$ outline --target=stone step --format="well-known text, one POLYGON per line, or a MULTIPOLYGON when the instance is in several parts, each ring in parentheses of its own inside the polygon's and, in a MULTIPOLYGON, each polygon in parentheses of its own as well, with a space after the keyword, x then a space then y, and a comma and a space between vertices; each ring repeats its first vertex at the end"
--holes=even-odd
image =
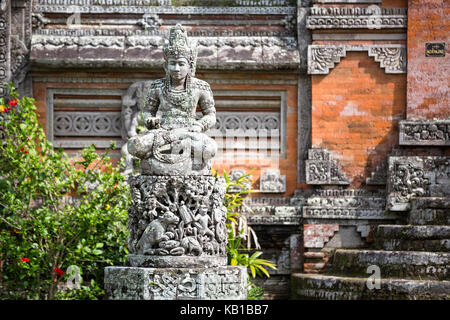
POLYGON ((291 299, 307 299, 330 300, 432 300, 446 300, 450 299, 450 281, 418 280, 413 280, 386 278, 379 280, 379 289, 377 283, 367 277, 344 277, 329 275, 306 274, 296 273, 291 275, 291 299), (369 289, 368 283, 375 286, 369 289))
POLYGON ((442 225, 378 225, 375 234, 375 239, 390 239, 413 240, 425 240, 450 239, 450 226, 442 225))
POLYGON ((450 253, 438 252, 401 251, 363 250, 337 249, 332 259, 331 265, 327 272, 331 274, 366 277, 369 266, 376 266, 380 268, 381 278, 388 278, 424 279, 435 280, 448 280, 450 261, 450 253))
POLYGON ((374 247, 377 249, 393 251, 419 251, 442 252, 450 252, 450 226, 424 225, 379 225, 375 231, 374 240, 374 247))
POLYGON ((376 240, 374 244, 374 248, 377 249, 391 251, 417 251, 440 252, 450 252, 450 239, 432 240, 412 240, 390 239, 385 239, 383 240, 376 240))

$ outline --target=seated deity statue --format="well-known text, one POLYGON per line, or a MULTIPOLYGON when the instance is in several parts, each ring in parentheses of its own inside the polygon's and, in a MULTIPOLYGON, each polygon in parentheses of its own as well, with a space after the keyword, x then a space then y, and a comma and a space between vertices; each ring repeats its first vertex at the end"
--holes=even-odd
POLYGON ((194 77, 196 68, 197 50, 196 45, 188 40, 187 31, 178 23, 175 27, 171 28, 168 41, 163 45, 164 65, 166 77, 154 81, 146 92, 141 114, 140 120, 148 130, 129 139, 127 144, 128 152, 133 156, 140 159, 141 174, 166 175, 199 175, 210 174, 211 162, 217 151, 217 143, 205 133, 216 124, 216 112, 212 92, 208 83, 194 77), (197 107, 199 107, 202 115, 198 120, 196 116, 197 107))

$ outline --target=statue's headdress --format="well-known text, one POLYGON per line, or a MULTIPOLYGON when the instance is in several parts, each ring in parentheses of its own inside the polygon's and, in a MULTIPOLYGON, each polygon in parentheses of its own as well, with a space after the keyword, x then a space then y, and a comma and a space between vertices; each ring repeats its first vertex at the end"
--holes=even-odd
POLYGON ((165 61, 167 62, 169 58, 179 58, 181 57, 186 58, 191 68, 191 75, 194 76, 195 74, 197 55, 197 46, 195 42, 189 41, 186 30, 180 24, 176 24, 176 26, 171 28, 168 41, 165 42, 163 46, 163 53, 165 61))

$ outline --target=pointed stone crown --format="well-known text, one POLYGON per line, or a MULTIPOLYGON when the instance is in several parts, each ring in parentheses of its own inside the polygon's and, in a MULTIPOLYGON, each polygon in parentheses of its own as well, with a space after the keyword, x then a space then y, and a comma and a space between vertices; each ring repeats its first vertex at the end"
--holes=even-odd
POLYGON ((184 27, 180 24, 176 24, 176 26, 171 28, 168 41, 164 42, 163 50, 164 58, 166 62, 171 58, 186 58, 190 65, 193 73, 195 73, 196 62, 197 58, 197 48, 196 43, 188 40, 187 32, 184 27))

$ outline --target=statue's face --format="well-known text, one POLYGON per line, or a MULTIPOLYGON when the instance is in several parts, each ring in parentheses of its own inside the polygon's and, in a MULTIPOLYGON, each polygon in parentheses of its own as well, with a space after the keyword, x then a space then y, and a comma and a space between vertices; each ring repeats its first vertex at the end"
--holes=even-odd
POLYGON ((188 62, 186 58, 169 58, 167 66, 170 75, 173 79, 180 80, 184 79, 188 74, 190 70, 190 67, 188 62))

